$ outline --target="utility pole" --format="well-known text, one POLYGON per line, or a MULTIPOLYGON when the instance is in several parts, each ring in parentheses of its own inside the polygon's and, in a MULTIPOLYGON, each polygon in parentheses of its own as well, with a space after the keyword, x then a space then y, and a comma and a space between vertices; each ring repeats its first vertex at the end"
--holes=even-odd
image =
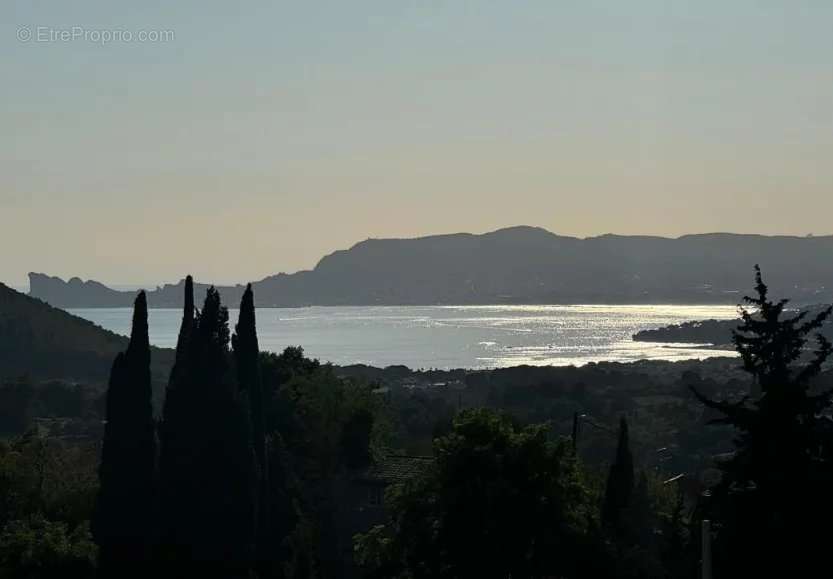
POLYGON ((617 431, 607 426, 595 422, 588 414, 584 413, 574 412, 573 420, 572 439, 574 454, 577 452, 577 443, 581 428, 582 421, 592 426, 597 429, 612 435, 617 435, 617 431))
POLYGON ((712 579, 712 562, 711 539, 711 529, 710 520, 702 519, 701 534, 702 562, 701 560, 702 570, 701 579, 712 579))

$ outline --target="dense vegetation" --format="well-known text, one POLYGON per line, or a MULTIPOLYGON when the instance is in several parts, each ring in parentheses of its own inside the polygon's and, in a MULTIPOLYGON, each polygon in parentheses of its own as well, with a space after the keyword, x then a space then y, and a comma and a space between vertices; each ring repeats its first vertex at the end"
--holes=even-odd
POLYGON ((455 418, 452 431, 435 442, 436 466, 425 475, 396 490, 391 496, 393 521, 357 538, 359 555, 381 577, 509 577, 575 576, 581 562, 591 554, 587 543, 588 522, 592 517, 593 507, 568 443, 563 440, 549 441, 545 425, 516 426, 508 417, 483 409, 462 412, 455 418))
POLYGON ((152 405, 156 350, 148 344, 146 295, 136 298, 131 338, 118 346, 105 397, 95 386, 55 380, 9 379, 1 386, 3 442, 0 447, 0 576, 25 578, 165 576, 238 577, 695 577, 699 572, 700 520, 710 517, 715 529, 714 577, 763 576, 822 564, 829 533, 819 530, 833 512, 828 490, 833 482, 833 423, 830 419, 831 375, 823 370, 832 347, 821 334, 811 356, 805 342, 827 326, 830 309, 791 314, 782 302, 772 302, 758 273, 756 293, 733 339, 742 358, 678 364, 596 364, 581 368, 518 368, 490 371, 412 372, 406 368, 331 367, 305 357, 300 347, 269 355, 258 350, 253 291, 246 289, 233 333, 218 292, 210 288, 201 309, 195 307, 192 282, 186 281, 182 324, 161 410, 152 405), (387 485, 383 502, 354 501, 353 486, 381 468, 393 452, 425 455, 423 468, 387 485), (364 516, 382 503, 384 517, 364 516))

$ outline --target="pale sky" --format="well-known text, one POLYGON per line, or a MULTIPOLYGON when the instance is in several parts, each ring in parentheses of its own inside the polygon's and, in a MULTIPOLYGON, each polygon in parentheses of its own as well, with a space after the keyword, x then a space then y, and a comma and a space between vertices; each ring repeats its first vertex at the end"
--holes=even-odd
POLYGON ((0 281, 23 286, 28 270, 129 285, 175 281, 189 272, 206 281, 239 282, 313 266, 322 255, 369 237, 406 237, 528 224, 579 237, 608 233, 672 235, 716 231, 799 234, 833 233, 833 1, 509 1, 419 0, 258 2, 3 0, 0 17, 0 281), (138 41, 139 34, 169 38, 138 41))

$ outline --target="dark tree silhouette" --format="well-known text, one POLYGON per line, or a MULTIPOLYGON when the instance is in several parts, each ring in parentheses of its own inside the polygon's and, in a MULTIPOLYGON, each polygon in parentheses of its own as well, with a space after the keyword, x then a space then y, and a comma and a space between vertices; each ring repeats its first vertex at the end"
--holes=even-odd
POLYGON ((165 501, 165 566, 175 576, 244 577, 249 573, 254 550, 256 479, 255 455, 251 439, 248 394, 239 387, 234 373, 229 344, 228 312, 221 304, 219 295, 213 287, 208 290, 202 311, 197 313, 189 331, 188 297, 181 335, 186 340, 181 346, 168 390, 171 398, 163 428, 163 478, 165 501))
POLYGON ((176 361, 181 363, 180 365, 184 364, 184 360, 187 346, 193 327, 194 321, 195 307, 193 283, 193 279, 191 275, 187 275, 185 280, 184 289, 184 293, 183 316, 178 338, 176 349, 176 361))
MULTIPOLYGON (((165 476, 173 475, 176 469, 174 462, 176 458, 177 437, 182 434, 175 428, 184 424, 186 419, 185 415, 188 411, 183 394, 184 384, 184 377, 187 361, 188 346, 193 328, 195 315, 193 281, 192 277, 188 275, 185 280, 184 289, 184 301, 182 321, 178 336, 174 365, 169 378, 163 409, 163 418, 160 429, 161 448, 160 455, 160 469, 163 482, 163 489, 172 488, 172 484, 166 484, 165 476)), ((163 499, 163 510, 167 510, 167 505, 163 499)))
POLYGON ((154 487, 156 450, 155 429, 151 401, 150 349, 148 335, 146 293, 140 292, 135 301, 131 337, 126 351, 117 355, 112 368, 106 400, 106 423, 99 471, 100 485, 92 528, 96 542, 100 549, 100 577, 143 577, 148 573, 154 537, 154 487))
POLYGON ((833 391, 815 392, 810 385, 831 353, 831 344, 818 331, 831 315, 830 306, 811 318, 806 312, 787 314, 785 307, 789 300, 771 301, 759 268, 755 266, 756 296, 743 298, 752 309, 741 308, 742 323, 732 336, 746 370, 757 384, 757 395, 736 401, 713 401, 692 388, 701 403, 723 415, 712 422, 733 425, 737 433, 734 453, 719 465, 724 476, 706 506, 706 511, 717 523, 716 565, 715 576, 801 576, 816 564, 827 563, 823 540, 828 534, 819 532, 818 526, 829 524, 831 512, 831 491, 830 420, 822 415, 829 408, 833 391), (816 349, 811 354, 805 347, 809 336, 816 333, 816 349))
POLYGON ((254 298, 251 284, 248 284, 241 301, 239 316, 232 342, 239 388, 249 402, 248 412, 250 417, 252 441, 256 464, 256 552, 257 566, 264 572, 271 566, 269 561, 274 558, 275 545, 271 544, 272 533, 270 529, 271 516, 269 470, 264 416, 263 387, 260 369, 260 355, 256 329, 254 298))
POLYGON ((633 459, 629 444, 628 425, 626 419, 621 417, 615 462, 611 465, 608 475, 601 515, 603 522, 615 528, 619 527, 624 510, 629 506, 634 487, 634 472, 633 459))
POLYGON ((192 277, 188 275, 185 281, 183 314, 176 347, 176 356, 167 387, 163 410, 163 418, 160 428, 160 503, 161 543, 160 562, 163 567, 176 567, 177 546, 185 541, 184 532, 187 521, 186 511, 180 500, 180 494, 187 489, 188 479, 188 465, 184 463, 188 455, 190 413, 194 410, 189 408, 186 387, 186 370, 189 344, 194 324, 195 309, 192 277))

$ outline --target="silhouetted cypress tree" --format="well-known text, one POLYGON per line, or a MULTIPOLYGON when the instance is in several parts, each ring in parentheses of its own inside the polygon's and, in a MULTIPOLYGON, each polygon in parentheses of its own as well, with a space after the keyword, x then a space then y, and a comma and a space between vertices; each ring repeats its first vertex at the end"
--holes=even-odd
POLYGON ((172 449, 174 441, 170 439, 177 434, 173 429, 178 423, 178 414, 186 411, 181 402, 179 394, 183 387, 181 383, 187 361, 187 350, 194 323, 195 310, 192 278, 189 274, 184 281, 184 299, 183 314, 176 347, 175 361, 169 379, 163 409, 163 418, 161 426, 161 446, 160 469, 162 478, 171 473, 172 466, 167 456, 172 449))
POLYGON ((135 300, 131 336, 127 350, 116 357, 112 368, 106 400, 106 421, 99 472, 100 485, 93 522, 93 533, 100 550, 100 574, 104 577, 142 577, 148 572, 154 538, 154 523, 153 514, 156 447, 154 422, 151 401, 150 350, 148 335, 146 294, 141 291, 135 300))
POLYGON ((269 470, 266 444, 262 380, 260 370, 260 353, 257 338, 254 299, 251 284, 248 284, 241 301, 239 316, 232 342, 237 372, 238 384, 241 391, 248 399, 253 447, 256 461, 257 483, 257 501, 256 558, 264 564, 276 548, 269 540, 271 533, 269 527, 270 513, 269 470))
POLYGON ((633 460, 629 445, 628 425, 626 419, 622 416, 620 423, 616 455, 615 459, 609 470, 602 509, 602 521, 614 527, 618 528, 623 510, 629 506, 634 487, 634 473, 633 460))
MULTIPOLYGON (((251 439, 247 393, 240 390, 234 375, 229 346, 228 312, 221 304, 219 295, 213 287, 208 290, 202 311, 196 314, 174 371, 167 394, 173 395, 164 427, 163 450, 167 472, 163 472, 166 514, 166 552, 170 573, 177 576, 245 577, 251 565, 254 544, 256 479, 255 457, 251 439)), ((182 326, 188 323, 187 309, 182 326)))
POLYGON ((185 277, 184 290, 184 296, 183 315, 176 348, 176 362, 184 363, 184 357, 186 352, 186 348, 194 323, 195 304, 194 300, 193 279, 191 275, 185 277))
POLYGON ((819 527, 828 524, 833 511, 830 495, 833 488, 833 470, 831 466, 831 420, 821 415, 829 410, 833 391, 812 392, 809 385, 833 350, 822 334, 816 334, 817 346, 811 357, 805 349, 807 338, 824 324, 833 310, 829 306, 810 318, 806 311, 785 316, 786 300, 771 302, 758 265, 755 265, 756 297, 744 297, 753 310, 742 309, 742 323, 732 337, 744 365, 759 387, 760 394, 751 401, 748 396, 736 402, 710 400, 693 389, 696 396, 708 407, 720 411, 724 416, 712 422, 733 425, 738 435, 735 440, 736 450, 731 459, 720 464, 723 476, 706 506, 707 516, 715 519, 718 538, 715 548, 716 576, 803 576, 816 565, 826 564, 828 533, 821 533, 819 527))
POLYGON ((180 537, 187 519, 181 495, 189 481, 188 472, 190 465, 185 462, 191 456, 188 448, 190 443, 191 419, 184 376, 187 364, 188 347, 194 323, 194 309, 193 278, 189 275, 185 278, 183 315, 177 343, 175 360, 168 383, 163 409, 163 418, 160 428, 160 529, 161 541, 160 566, 172 576, 177 574, 178 545, 183 541, 180 537))

